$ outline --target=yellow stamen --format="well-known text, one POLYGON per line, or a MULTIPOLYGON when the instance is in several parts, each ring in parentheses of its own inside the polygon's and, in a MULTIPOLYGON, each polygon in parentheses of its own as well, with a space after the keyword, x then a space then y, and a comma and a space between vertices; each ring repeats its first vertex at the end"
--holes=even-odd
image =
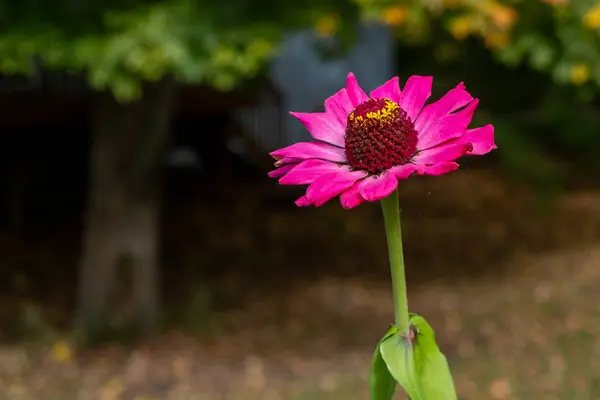
POLYGON ((385 123, 389 123, 393 121, 397 116, 397 112, 399 109, 399 105, 396 103, 388 99, 384 99, 385 103, 384 107, 376 111, 369 111, 364 115, 355 115, 354 111, 350 113, 349 120, 360 125, 372 124, 374 122, 385 123))

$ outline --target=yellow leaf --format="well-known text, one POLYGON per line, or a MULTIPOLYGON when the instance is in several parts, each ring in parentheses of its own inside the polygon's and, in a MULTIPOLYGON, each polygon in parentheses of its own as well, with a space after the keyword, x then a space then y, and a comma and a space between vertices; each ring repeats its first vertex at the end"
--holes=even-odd
POLYGON ((462 40, 466 39, 470 34, 474 32, 474 18, 470 15, 462 15, 451 20, 449 24, 449 30, 451 34, 455 39, 462 40))
POLYGON ((329 14, 319 19, 315 25, 315 29, 320 36, 325 37, 331 37, 336 33, 339 26, 339 16, 336 14, 329 14))
POLYGON ((494 32, 484 37, 484 42, 487 47, 491 49, 501 49, 505 47, 509 42, 509 35, 504 32, 494 32))
POLYGON ((591 68, 586 64, 580 63, 574 65, 570 68, 569 75, 571 83, 575 85, 581 85, 585 83, 590 79, 591 73, 591 68))
POLYGON ((590 9, 584 14, 583 19, 583 23, 587 28, 594 29, 600 28, 600 4, 598 4, 590 9))
POLYGON ((384 23, 390 26, 398 26, 402 25, 405 21, 408 15, 408 11, 407 7, 399 5, 388 7, 382 10, 381 14, 381 18, 384 23))
POLYGON ((70 345, 64 340, 60 340, 53 345, 51 351, 51 356, 54 361, 58 363, 68 363, 72 361, 73 357, 73 351, 70 345))
POLYGON ((486 12, 494 22, 497 27, 503 29, 507 29, 511 27, 515 22, 517 17, 517 13, 514 9, 494 1, 490 1, 486 3, 486 12))

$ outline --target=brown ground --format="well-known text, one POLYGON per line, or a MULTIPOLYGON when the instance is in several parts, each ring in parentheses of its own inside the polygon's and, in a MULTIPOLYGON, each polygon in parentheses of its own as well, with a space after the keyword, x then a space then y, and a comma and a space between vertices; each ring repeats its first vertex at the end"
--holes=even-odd
MULTIPOLYGON (((174 330, 133 348, 111 347, 73 354, 67 337, 50 331, 34 344, 6 345, 0 349, 0 399, 125 399, 306 400, 368 399, 366 376, 374 344, 392 320, 391 297, 387 276, 387 256, 378 206, 368 204, 348 213, 334 203, 319 209, 295 209, 288 198, 293 189, 276 187, 273 181, 257 188, 241 187, 236 197, 226 189, 192 212, 187 207, 170 216, 166 224, 166 262, 176 273, 166 277, 166 287, 182 294, 169 297, 193 334, 183 335, 174 330), (193 271, 202 271, 204 284, 187 291, 180 289, 193 271), (204 244, 199 250, 189 238, 204 244)), ((442 351, 449 357, 460 399, 547 399, 590 400, 600 398, 600 334, 600 191, 571 192, 550 205, 540 202, 528 192, 488 171, 462 171, 439 179, 412 179, 402 186, 403 220, 411 309, 425 316, 435 328, 442 351)))

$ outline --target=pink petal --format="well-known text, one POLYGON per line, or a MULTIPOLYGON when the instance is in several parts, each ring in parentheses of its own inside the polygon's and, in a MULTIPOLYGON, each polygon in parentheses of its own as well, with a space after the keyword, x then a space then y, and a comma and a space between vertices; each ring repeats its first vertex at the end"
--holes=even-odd
POLYGON ((315 158, 327 160, 335 162, 346 162, 345 149, 326 143, 320 142, 299 142, 272 152, 269 154, 276 159, 282 159, 287 157, 299 159, 308 159, 315 158))
POLYGON ((308 200, 306 196, 303 196, 301 197, 295 201, 295 204, 299 207, 304 207, 312 205, 312 203, 308 200))
POLYGON ((453 161, 471 151, 472 147, 471 143, 465 143, 456 142, 452 143, 446 143, 436 147, 419 152, 412 160, 418 165, 430 165, 448 161, 453 161))
POLYGON ((276 160, 274 164, 277 167, 279 167, 290 164, 296 164, 302 161, 302 159, 290 157, 283 157, 283 158, 276 160))
POLYGON ((368 100, 368 97, 361 87, 359 85, 354 74, 350 72, 347 77, 346 84, 346 89, 350 100, 354 107, 353 108, 368 100))
POLYGON ((470 123, 479 101, 478 99, 475 99, 466 106, 466 107, 455 113, 447 115, 437 122, 439 123, 434 128, 430 129, 429 135, 423 137, 419 137, 417 145, 417 150, 424 150, 458 137, 462 136, 470 123))
POLYGON ((280 179, 279 183, 287 185, 301 185, 313 183, 316 179, 325 174, 337 172, 341 167, 340 165, 332 162, 318 159, 308 159, 296 165, 284 176, 280 179))
POLYGON ((481 127, 467 130, 464 135, 455 140, 463 143, 467 142, 471 143, 473 148, 466 155, 481 155, 486 154, 492 150, 496 149, 497 147, 494 141, 494 129, 492 124, 481 127))
POLYGON ((429 76, 411 76, 407 81, 403 90, 402 91, 399 105, 407 114, 410 119, 414 122, 425 103, 430 96, 433 82, 433 77, 429 76))
POLYGON ((418 133, 419 139, 423 138, 424 139, 434 134, 441 119, 450 113, 466 105, 474 99, 466 90, 462 82, 453 89, 449 91, 441 98, 437 101, 424 107, 420 114, 419 114, 414 126, 418 133))
POLYGON ((372 176, 362 180, 358 185, 360 194, 365 200, 373 202, 389 196, 398 186, 398 180, 394 174, 387 171, 378 176, 372 176))
POLYGON ((306 128, 310 133, 314 139, 329 143, 340 147, 344 147, 344 137, 345 131, 343 127, 336 118, 327 113, 308 113, 290 112, 290 114, 297 118, 306 128))
POLYGON ((355 183, 352 187, 345 191, 340 195, 340 203, 344 209, 351 209, 363 203, 365 200, 360 194, 358 186, 360 182, 355 183))
POLYGON ((443 162, 428 166, 424 165, 419 165, 417 169, 417 174, 422 175, 434 176, 438 176, 446 174, 454 171, 458 169, 459 165, 455 162, 443 162))
POLYGON ((339 123, 343 130, 345 130, 347 123, 348 116, 352 111, 355 107, 352 103, 345 88, 343 88, 325 100, 324 104, 326 113, 330 115, 333 118, 339 123))
POLYGON ((317 206, 321 206, 329 200, 351 187, 357 180, 364 178, 368 173, 364 171, 351 171, 349 166, 342 166, 338 172, 326 174, 317 179, 308 187, 306 196, 310 202, 317 206))
POLYGON ((370 98, 386 98, 391 100, 399 104, 401 97, 401 92, 399 84, 399 77, 394 77, 382 85, 370 92, 370 98))
POLYGON ((268 175, 271 178, 281 178, 293 168, 297 165, 294 164, 288 164, 269 172, 268 175))
POLYGON ((409 163, 410 164, 406 164, 394 167, 390 169, 390 173, 393 173, 398 180, 403 180, 407 179, 415 172, 416 168, 417 168, 415 164, 409 163))

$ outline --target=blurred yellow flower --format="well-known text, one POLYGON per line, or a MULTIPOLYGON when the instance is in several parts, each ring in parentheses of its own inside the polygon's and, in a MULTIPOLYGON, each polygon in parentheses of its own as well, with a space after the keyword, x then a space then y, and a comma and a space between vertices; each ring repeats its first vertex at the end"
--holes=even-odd
POLYGON ((484 42, 487 47, 491 49, 500 49, 506 47, 509 42, 509 35, 504 32, 494 32, 489 34, 484 37, 484 42))
POLYGON ((337 31, 339 26, 339 16, 336 14, 329 14, 319 19, 315 25, 315 29, 320 36, 325 37, 330 37, 334 35, 337 31))
POLYGON ((591 70, 588 65, 583 63, 579 63, 574 65, 570 68, 569 75, 571 83, 575 85, 581 85, 587 82, 590 78, 591 74, 591 70))
POLYGON ((595 29, 600 28, 600 3, 590 9, 584 14, 583 19, 583 24, 587 27, 591 29, 595 29))
POLYGON ((451 34, 455 39, 462 40, 466 39, 474 30, 474 20, 473 16, 469 15, 463 15, 452 19, 449 24, 449 30, 451 34))
POLYGON ((490 1, 486 3, 485 10, 486 12, 494 22, 497 27, 503 29, 507 29, 511 27, 515 22, 517 17, 517 13, 514 9, 494 1, 490 1))
POLYGON ((408 13, 408 7, 400 5, 395 6, 388 7, 381 11, 381 18, 384 23, 390 26, 399 26, 404 23, 407 17, 408 13))
POLYGON ((51 353, 51 357, 55 362, 60 363, 66 363, 70 362, 73 358, 73 351, 71 347, 67 342, 63 340, 59 340, 52 346, 51 353))

